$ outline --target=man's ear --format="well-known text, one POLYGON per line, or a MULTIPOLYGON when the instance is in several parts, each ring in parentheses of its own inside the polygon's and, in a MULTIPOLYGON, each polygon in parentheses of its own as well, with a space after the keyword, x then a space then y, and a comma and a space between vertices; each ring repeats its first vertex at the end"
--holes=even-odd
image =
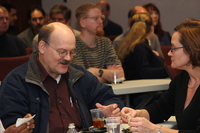
POLYGON ((45 50, 46 46, 45 42, 41 40, 38 44, 38 49, 41 54, 43 54, 45 50))
POLYGON ((28 20, 29 25, 31 25, 31 20, 28 20))
POLYGON ((70 26, 71 20, 72 19, 69 19, 66 24, 70 26))
POLYGON ((110 14, 110 10, 107 10, 107 15, 109 18, 110 14))
POLYGON ((84 28, 86 23, 85 20, 87 19, 80 19, 80 26, 84 28))

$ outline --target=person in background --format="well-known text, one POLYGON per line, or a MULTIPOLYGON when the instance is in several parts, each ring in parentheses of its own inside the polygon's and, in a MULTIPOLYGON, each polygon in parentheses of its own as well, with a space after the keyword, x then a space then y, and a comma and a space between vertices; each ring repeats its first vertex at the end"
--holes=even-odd
MULTIPOLYGON (((131 21, 130 26, 131 27, 128 33, 122 41, 117 51, 117 54, 122 64, 125 74, 125 79, 127 80, 144 79, 148 79, 165 78, 169 77, 165 67, 164 64, 162 57, 158 56, 154 53, 149 45, 149 40, 151 40, 154 34, 153 32, 154 28, 152 24, 152 20, 149 14, 147 13, 138 13, 133 16, 131 21)), ((132 94, 130 98, 131 98, 131 103, 132 107, 137 108, 141 108, 147 105, 152 102, 156 99, 158 99, 161 93, 162 92, 152 92, 148 93, 132 94)))
MULTIPOLYGON (((9 23, 9 17, 8 12, 5 7, 1 6, 0 7, 0 57, 13 57, 26 55, 25 44, 20 40, 16 37, 12 35, 6 33, 7 29, 8 31, 9 23)), ((3 65, 2 63, 1 65, 3 65)))
POLYGON ((28 48, 32 48, 32 42, 35 35, 39 33, 39 31, 41 28, 45 23, 45 14, 44 10, 39 6, 35 5, 33 6, 29 9, 27 13, 28 21, 31 26, 32 27, 30 27, 19 34, 17 37, 25 43, 25 47, 28 48))
POLYGON ((11 34, 16 36, 21 32, 19 28, 15 26, 15 24, 17 20, 17 11, 16 7, 10 4, 6 3, 2 4, 1 5, 6 8, 9 14, 9 27, 7 31, 6 32, 6 33, 11 34))
MULTIPOLYGON (((34 119, 32 119, 26 123, 23 124, 17 127, 16 128, 16 124, 14 124, 5 129, 4 128, 0 119, 0 133, 32 133, 35 126, 34 123, 34 119)), ((32 117, 31 116, 31 114, 27 114, 24 118, 32 117)))
POLYGON ((122 109, 121 114, 122 112, 122 121, 127 122, 126 114, 131 112, 131 118, 129 123, 128 123, 132 132, 145 133, 180 133, 198 133, 200 130, 200 113, 199 115, 200 109, 199 99, 200 95, 200 49, 200 20, 188 19, 183 22, 174 28, 174 33, 172 34, 171 45, 172 43, 171 49, 168 53, 172 60, 171 64, 172 68, 184 70, 172 80, 169 86, 169 88, 161 97, 158 101, 140 110, 135 110, 127 107, 122 109), (177 124, 177 130, 169 129, 160 125, 156 125, 155 123, 159 123, 167 120, 171 115, 175 115, 177 124))
POLYGON ((142 6, 148 11, 151 16, 153 20, 154 29, 154 33, 158 36, 160 43, 160 45, 171 45, 170 40, 171 40, 171 36, 170 36, 169 32, 164 31, 162 28, 161 22, 160 20, 161 16, 160 18, 160 12, 158 8, 153 4, 151 3, 149 3, 142 6))
POLYGON ((100 82, 108 82, 113 80, 113 73, 110 71, 119 71, 119 78, 123 79, 124 75, 124 72, 120 61, 117 56, 113 46, 112 45, 110 39, 109 39, 105 37, 96 36, 96 33, 103 28, 103 16, 101 12, 101 10, 99 6, 91 3, 87 3, 80 6, 76 9, 76 17, 79 24, 81 28, 81 32, 79 36, 76 37, 77 53, 75 57, 73 58, 72 63, 79 65, 80 65, 89 71, 93 74, 98 78, 100 82))
POLYGON ((115 36, 120 35, 123 31, 122 27, 118 24, 114 22, 109 19, 110 14, 111 10, 110 12, 110 6, 108 2, 104 0, 99 0, 101 1, 97 2, 97 6, 98 5, 102 8, 101 11, 104 16, 105 16, 105 21, 104 19, 103 24, 104 28, 103 26, 104 34, 104 36, 108 37, 111 36, 115 36))
POLYGON ((70 63, 76 53, 76 41, 75 36, 70 27, 65 24, 58 22, 54 22, 43 26, 39 33, 39 40, 38 47, 39 51, 32 53, 28 62, 15 69, 6 76, 1 84, 0 99, 0 117, 3 124, 6 128, 16 122, 16 119, 19 118, 28 113, 37 115, 34 118, 35 126, 33 133, 67 133, 69 123, 74 123, 78 131, 84 128, 88 128, 93 124, 89 110, 95 108, 101 108, 105 109, 105 117, 120 116, 120 110, 124 105, 120 98, 113 93, 112 87, 99 82, 95 76, 80 66, 70 63))
MULTIPOLYGON (((130 23, 133 16, 137 13, 147 13, 147 11, 141 6, 136 6, 132 8, 131 8, 128 13, 128 20, 129 28, 124 32, 120 35, 115 38, 113 42, 113 43, 115 50, 117 50, 119 45, 124 38, 128 33, 130 29, 130 23)), ((158 38, 156 34, 154 34, 152 39, 148 41, 150 41, 150 43, 149 43, 154 53, 159 56, 164 57, 162 51, 160 47, 160 44, 158 38)))
MULTIPOLYGON (((71 10, 69 8, 62 4, 58 4, 58 5, 53 6, 50 11, 50 22, 60 22, 64 24, 69 25, 71 24, 71 10)), ((73 29, 73 30, 75 34, 76 35, 80 35, 80 31, 73 29)))
MULTIPOLYGON (((54 6, 50 9, 50 21, 48 22, 60 22, 67 25, 70 25, 71 21, 71 10, 69 8, 62 4, 58 4, 54 6)), ((38 49, 38 33, 34 38, 32 44, 33 42, 33 51, 37 51, 38 49)), ((73 30, 75 34, 75 36, 80 35, 80 31, 73 29, 73 30)))
POLYGON ((152 24, 152 20, 149 14, 147 13, 138 13, 133 16, 131 21, 130 26, 131 27, 128 33, 125 37, 120 44, 118 49, 117 50, 117 54, 122 64, 125 74, 125 76, 126 80, 143 79, 147 79, 164 78, 168 77, 167 71, 166 71, 162 57, 158 56, 156 56, 149 45, 149 40, 151 40, 154 34, 153 32, 154 28, 152 24))

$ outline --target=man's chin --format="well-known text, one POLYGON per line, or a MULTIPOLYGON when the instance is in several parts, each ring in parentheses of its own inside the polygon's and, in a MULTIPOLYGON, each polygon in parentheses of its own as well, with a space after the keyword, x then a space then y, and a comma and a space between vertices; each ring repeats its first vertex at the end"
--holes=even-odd
POLYGON ((102 28, 101 30, 97 30, 97 31, 96 35, 100 36, 104 36, 104 30, 102 28))
POLYGON ((67 73, 68 69, 63 70, 65 69, 63 69, 59 71, 59 74, 63 74, 67 73))

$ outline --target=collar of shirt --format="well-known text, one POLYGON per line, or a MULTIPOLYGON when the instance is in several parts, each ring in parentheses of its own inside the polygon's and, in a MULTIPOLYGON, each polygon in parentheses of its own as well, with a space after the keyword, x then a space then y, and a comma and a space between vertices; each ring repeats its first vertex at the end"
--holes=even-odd
MULTIPOLYGON (((40 75, 42 82, 46 79, 47 76, 50 76, 45 69, 37 57, 37 62, 38 68, 40 72, 40 75)), ((56 79, 57 84, 59 84, 61 77, 61 75, 59 75, 56 79)))

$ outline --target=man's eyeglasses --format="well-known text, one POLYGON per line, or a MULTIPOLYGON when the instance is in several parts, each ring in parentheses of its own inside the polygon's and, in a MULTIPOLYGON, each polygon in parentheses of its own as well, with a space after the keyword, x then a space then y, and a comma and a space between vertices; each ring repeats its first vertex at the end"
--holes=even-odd
POLYGON ((100 17, 87 17, 85 18, 89 18, 95 21, 99 21, 100 20, 104 21, 105 20, 105 16, 103 15, 100 17))
POLYGON ((186 48, 184 46, 182 47, 172 47, 171 46, 170 51, 173 52, 178 49, 182 48, 186 48))
POLYGON ((76 50, 71 51, 61 50, 57 50, 48 43, 47 42, 43 40, 46 44, 47 44, 58 53, 60 57, 64 57, 69 54, 71 58, 72 57, 76 55, 76 50))

